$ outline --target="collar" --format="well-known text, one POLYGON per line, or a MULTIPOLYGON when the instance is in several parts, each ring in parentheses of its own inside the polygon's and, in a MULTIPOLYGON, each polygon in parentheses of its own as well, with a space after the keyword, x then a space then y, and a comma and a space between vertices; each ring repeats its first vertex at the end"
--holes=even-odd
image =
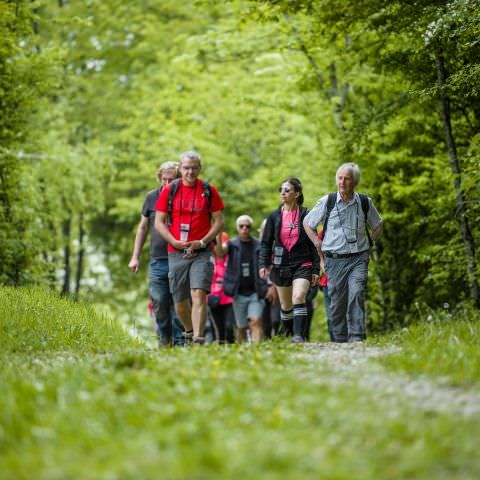
POLYGON ((336 203, 342 203, 347 206, 352 204, 356 202, 357 203, 359 203, 359 197, 358 193, 354 191, 352 200, 351 201, 347 203, 343 202, 339 192, 337 190, 337 194, 336 203))

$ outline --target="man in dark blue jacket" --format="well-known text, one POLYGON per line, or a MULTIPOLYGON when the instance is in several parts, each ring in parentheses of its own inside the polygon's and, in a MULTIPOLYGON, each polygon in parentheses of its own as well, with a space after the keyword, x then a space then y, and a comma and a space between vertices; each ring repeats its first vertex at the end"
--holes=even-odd
POLYGON ((250 328, 251 340, 257 342, 263 339, 262 315, 264 307, 264 298, 268 287, 266 281, 261 279, 258 274, 258 262, 260 247, 260 242, 250 235, 254 220, 248 215, 241 215, 236 221, 238 236, 223 245, 217 245, 217 254, 229 256, 223 284, 224 293, 234 298, 233 308, 237 330, 237 338, 240 343, 247 340, 247 329, 250 328))

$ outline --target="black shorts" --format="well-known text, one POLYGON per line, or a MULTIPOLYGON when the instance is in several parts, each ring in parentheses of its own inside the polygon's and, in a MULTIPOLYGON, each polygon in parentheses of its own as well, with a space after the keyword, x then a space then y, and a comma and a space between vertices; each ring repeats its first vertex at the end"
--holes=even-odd
POLYGON ((298 279, 303 279, 307 280, 311 283, 313 271, 313 266, 303 266, 300 264, 295 264, 297 265, 283 266, 278 267, 274 266, 271 272, 270 277, 271 281, 277 286, 282 287, 287 287, 292 285, 293 280, 298 279))

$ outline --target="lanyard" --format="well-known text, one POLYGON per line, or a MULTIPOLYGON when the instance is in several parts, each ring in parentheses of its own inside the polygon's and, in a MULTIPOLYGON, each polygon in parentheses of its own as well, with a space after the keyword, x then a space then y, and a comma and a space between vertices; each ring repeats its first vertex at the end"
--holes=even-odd
MULTIPOLYGON (((356 201, 356 227, 354 231, 354 235, 353 240, 348 237, 345 232, 345 227, 343 223, 342 220, 340 213, 338 209, 338 203, 335 204, 340 225, 344 236, 347 243, 351 244, 352 243, 356 243, 357 241, 358 229, 358 201, 356 201)), ((347 217, 347 212, 348 204, 344 210, 345 212, 345 217, 347 217)), ((354 229, 348 226, 346 227, 348 229, 352 230, 354 229)))
MULTIPOLYGON (((192 204, 190 211, 190 218, 189 225, 193 224, 192 223, 193 213, 195 205, 196 197, 198 186, 198 182, 196 182, 192 204)), ((183 208, 183 190, 184 186, 182 181, 180 192, 180 219, 182 218, 183 208)))

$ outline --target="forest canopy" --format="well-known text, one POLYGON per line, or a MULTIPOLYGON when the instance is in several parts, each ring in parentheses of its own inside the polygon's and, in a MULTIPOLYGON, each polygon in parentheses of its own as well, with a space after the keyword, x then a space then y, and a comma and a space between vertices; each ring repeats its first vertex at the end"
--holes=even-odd
POLYGON ((480 307, 478 252, 480 237, 480 0, 403 2, 310 0, 141 1, 108 0, 0 1, 0 283, 6 285, 43 284, 73 297, 108 304, 120 309, 145 300, 145 284, 126 269, 145 194, 156 186, 155 170, 164 161, 177 160, 182 150, 197 149, 203 157, 202 176, 218 188, 225 202, 226 230, 233 235, 235 218, 243 213, 253 216, 256 226, 278 203, 277 187, 287 175, 303 180, 306 207, 312 207, 320 196, 335 190, 335 170, 346 161, 358 162, 363 174, 359 190, 372 197, 385 222, 369 274, 370 323, 380 329, 403 325, 415 317, 420 304, 435 308, 470 303, 480 307))

